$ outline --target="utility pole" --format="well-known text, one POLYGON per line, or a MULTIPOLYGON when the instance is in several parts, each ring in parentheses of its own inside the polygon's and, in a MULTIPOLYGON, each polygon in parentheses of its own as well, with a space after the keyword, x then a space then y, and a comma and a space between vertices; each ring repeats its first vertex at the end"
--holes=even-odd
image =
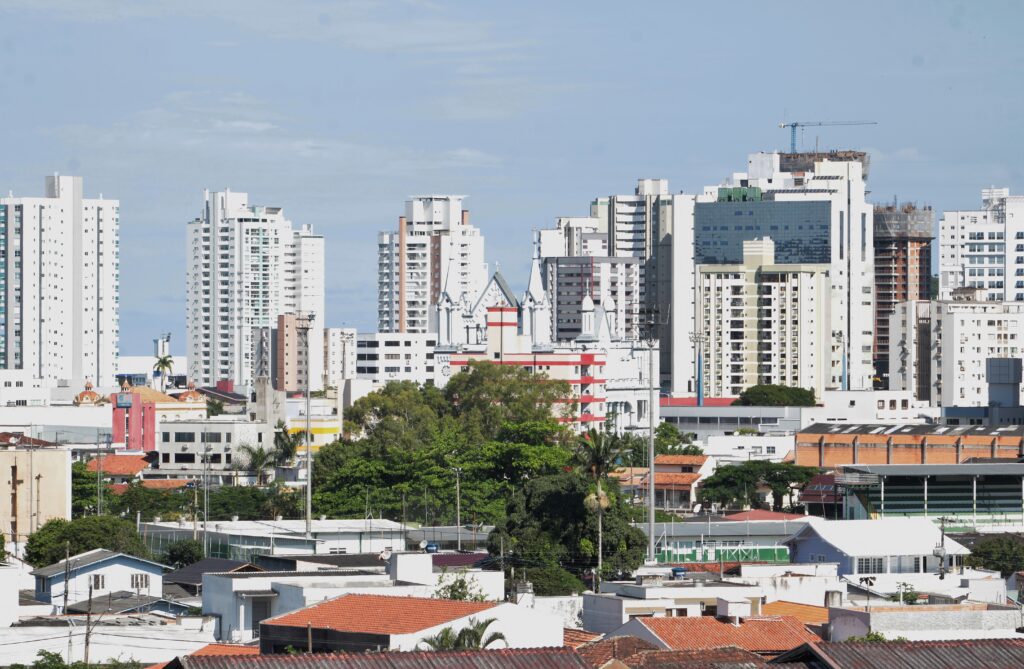
POLYGON ((458 467, 453 467, 452 470, 455 474, 456 480, 456 524, 457 546, 458 551, 462 551, 461 534, 461 490, 460 481, 462 468, 458 467))
POLYGON ((689 339, 694 344, 696 351, 696 366, 697 366, 695 383, 696 385, 696 403, 698 407, 704 406, 704 390, 703 367, 703 350, 704 344, 708 342, 708 334, 701 332, 691 332, 689 339))
POLYGON ((93 587, 92 580, 90 576, 88 590, 88 597, 86 617, 86 626, 84 640, 84 646, 83 663, 87 669, 89 665, 89 658, 90 642, 92 627, 92 615, 93 587))
POLYGON ((656 548, 655 519, 656 496, 655 473, 655 433, 656 423, 655 414, 658 408, 658 391, 661 386, 656 377, 655 352, 660 352, 658 333, 659 326, 667 324, 667 318, 661 318, 657 306, 646 308, 646 325, 649 354, 648 367, 648 388, 649 392, 648 405, 648 474, 647 478, 648 484, 648 539, 647 560, 652 563, 657 561, 656 548))
POLYGON ((204 557, 209 557, 208 524, 209 479, 209 455, 208 451, 209 447, 206 443, 205 439, 206 435, 204 427, 202 443, 203 455, 203 480, 204 488, 203 511, 203 553, 204 557))

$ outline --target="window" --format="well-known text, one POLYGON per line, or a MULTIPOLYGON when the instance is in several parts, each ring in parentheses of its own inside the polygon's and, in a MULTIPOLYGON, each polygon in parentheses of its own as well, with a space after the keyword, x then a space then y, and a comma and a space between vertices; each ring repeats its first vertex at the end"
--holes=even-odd
POLYGON ((131 589, 148 589, 150 580, 149 574, 139 573, 131 574, 131 589))
POLYGON ((167 444, 170 440, 170 433, 168 432, 163 432, 162 435, 162 441, 167 444))
POLYGON ((880 557, 870 557, 866 558, 857 558, 857 573, 861 574, 862 573, 870 574, 875 573, 884 573, 884 559, 880 557))
POLYGON ((174 439, 175 443, 187 443, 195 441, 195 432, 174 432, 174 439))
POLYGON ((105 575, 101 574, 94 574, 90 576, 90 583, 93 590, 101 590, 105 588, 105 575))

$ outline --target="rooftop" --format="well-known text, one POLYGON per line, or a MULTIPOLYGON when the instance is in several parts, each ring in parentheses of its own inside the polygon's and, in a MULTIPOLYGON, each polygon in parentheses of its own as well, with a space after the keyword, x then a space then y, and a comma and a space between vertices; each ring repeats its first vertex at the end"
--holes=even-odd
POLYGON ((587 631, 582 629, 570 628, 564 628, 563 633, 563 642, 566 647, 577 648, 585 644, 593 642, 601 638, 602 634, 587 631))
POLYGON ((780 600, 764 604, 761 609, 762 615, 777 616, 787 616, 795 618, 806 625, 822 625, 828 623, 829 619, 828 609, 825 607, 780 600))
POLYGON ((755 509, 731 514, 724 516, 724 520, 731 521, 757 521, 780 520, 807 520, 808 516, 801 514, 795 514, 771 511, 760 509, 755 509))
POLYGON ((941 436, 1017 437, 1024 437, 1024 425, 1011 425, 991 427, 974 425, 964 425, 956 426, 921 424, 870 424, 848 423, 818 423, 800 430, 799 434, 855 434, 928 436, 932 435, 941 436))
MULTIPOLYGON (((99 563, 122 556, 132 560, 148 563, 162 569, 164 565, 132 555, 104 549, 95 549, 69 557, 70 569, 77 569, 99 563)), ((65 559, 53 564, 39 568, 30 573, 34 576, 40 576, 47 577, 65 573, 65 559)))
POLYGON ((1007 668, 1024 666, 1024 639, 986 639, 980 640, 935 641, 891 641, 886 643, 864 642, 824 642, 799 647, 777 658, 777 662, 792 661, 817 661, 814 666, 822 665, 839 669, 891 669, 900 668, 955 669, 973 667, 1007 668))
POLYGON ((737 626, 710 616, 699 617, 637 618, 639 622, 654 634, 670 649, 705 649, 734 646, 756 653, 772 655, 787 651, 803 644, 819 642, 820 638, 807 630, 801 621, 791 616, 750 617, 741 619, 741 623, 737 626))
POLYGON ((122 476, 135 476, 148 467, 150 463, 145 455, 110 454, 91 459, 87 464, 87 470, 95 473, 99 467, 104 474, 122 476))
POLYGON ((385 635, 413 633, 494 608, 497 604, 493 602, 474 602, 424 598, 375 595, 347 594, 306 608, 262 621, 263 625, 305 627, 310 624, 317 629, 328 629, 333 631, 385 635))
MULTIPOLYGON (((862 520, 826 520, 814 517, 785 542, 797 541, 813 532, 849 557, 870 557, 882 555, 929 555, 942 539, 940 529, 930 520, 923 518, 909 518, 891 517, 862 520)), ((945 540, 945 549, 949 555, 967 555, 971 551, 947 536, 945 540)))
MULTIPOLYGON (((275 534, 305 536, 305 520, 295 520, 226 521, 211 521, 211 530, 225 534, 245 536, 267 537, 275 534)), ((401 523, 382 519, 313 519, 312 530, 314 534, 322 534, 393 531, 400 531, 404 528, 401 523)), ((166 529, 184 529, 186 525, 173 521, 144 523, 152 528, 166 529)))
POLYGON ((660 649, 653 644, 637 637, 629 636, 607 637, 598 641, 586 644, 577 649, 578 654, 592 667, 599 668, 614 659, 623 660, 644 651, 656 651, 660 649))
POLYGON ((372 653, 306 654, 242 655, 191 655, 178 658, 168 666, 184 669, 499 669, 586 669, 590 666, 571 648, 551 648, 470 650, 466 651, 421 651, 372 653))
POLYGON ((164 583, 195 585, 201 585, 203 575, 207 573, 217 573, 232 572, 242 569, 246 571, 264 573, 260 568, 245 562, 221 558, 209 557, 167 573, 163 579, 164 583))
POLYGON ((708 460, 708 456, 704 455, 687 455, 664 454, 655 456, 655 465, 685 465, 702 466, 708 460))
POLYGON ((1019 477, 1024 476, 1024 463, 1016 462, 1004 462, 1000 463, 925 464, 903 465, 899 464, 883 465, 843 465, 844 471, 850 471, 889 476, 919 477, 930 476, 1010 476, 1019 477))
MULTIPOLYGON (((665 407, 697 407, 697 397, 662 397, 660 401, 660 406, 665 407)), ((708 407, 719 407, 732 406, 737 398, 704 398, 703 406, 708 407)))
MULTIPOLYGON (((190 487, 196 483, 190 479, 149 479, 140 481, 141 487, 154 490, 175 490, 190 487)), ((124 483, 112 484, 109 488, 112 494, 121 495, 127 492, 130 488, 130 484, 124 483)))

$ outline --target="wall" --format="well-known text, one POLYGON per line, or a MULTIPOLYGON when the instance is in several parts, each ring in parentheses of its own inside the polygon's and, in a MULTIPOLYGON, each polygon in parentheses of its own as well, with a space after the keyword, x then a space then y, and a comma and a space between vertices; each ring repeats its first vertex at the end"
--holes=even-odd
MULTIPOLYGON (((142 563, 127 556, 120 556, 110 560, 80 568, 75 567, 74 557, 72 557, 71 576, 68 589, 68 604, 71 605, 88 600, 89 594, 89 583, 93 574, 104 574, 104 588, 94 589, 92 593, 95 605, 98 609, 102 605, 98 600, 109 593, 120 591, 136 592, 158 597, 162 595, 162 570, 159 566, 142 563), (149 574, 149 589, 132 588, 131 577, 135 574, 149 574)), ((62 607, 64 598, 64 575, 62 573, 50 578, 50 592, 36 591, 36 598, 44 601, 48 600, 57 607, 62 607)))
POLYGON ((843 641, 853 636, 862 636, 868 632, 879 632, 890 638, 903 635, 912 640, 916 638, 946 638, 950 639, 990 636, 994 633, 1004 633, 1007 638, 1016 636, 1015 629, 1019 623, 1019 610, 1013 607, 1000 607, 981 604, 961 605, 930 605, 872 607, 869 611, 840 608, 829 608, 831 641, 843 641))
POLYGON ((15 564, 0 564, 0 628, 7 627, 17 621, 19 614, 19 594, 20 574, 19 566, 15 564))
POLYGON ((8 545, 7 550, 14 553, 29 535, 48 521, 55 518, 69 519, 71 512, 71 452, 63 449, 5 449, 0 451, 0 529, 8 545))
POLYGON ((853 573, 852 561, 849 557, 826 542, 812 531, 808 531, 786 543, 790 546, 793 563, 807 563, 818 562, 837 563, 838 574, 842 575, 853 573))
POLYGON ((561 646, 563 642, 563 629, 560 616, 509 603, 504 603, 480 613, 410 634, 391 636, 391 649, 405 651, 424 649, 421 640, 435 635, 445 628, 450 627, 455 631, 465 628, 473 621, 480 621, 494 618, 494 622, 487 628, 487 633, 502 633, 505 637, 505 643, 497 642, 492 648, 536 648, 561 646))

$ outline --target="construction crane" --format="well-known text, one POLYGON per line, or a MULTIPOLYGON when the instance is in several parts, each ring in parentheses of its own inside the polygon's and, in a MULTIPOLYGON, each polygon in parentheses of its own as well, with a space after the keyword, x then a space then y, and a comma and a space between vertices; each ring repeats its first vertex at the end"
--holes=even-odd
POLYGON ((874 125, 878 123, 874 121, 832 121, 810 122, 783 122, 779 124, 779 128, 790 128, 790 137, 791 153, 796 153, 796 149, 797 127, 836 126, 874 125))

